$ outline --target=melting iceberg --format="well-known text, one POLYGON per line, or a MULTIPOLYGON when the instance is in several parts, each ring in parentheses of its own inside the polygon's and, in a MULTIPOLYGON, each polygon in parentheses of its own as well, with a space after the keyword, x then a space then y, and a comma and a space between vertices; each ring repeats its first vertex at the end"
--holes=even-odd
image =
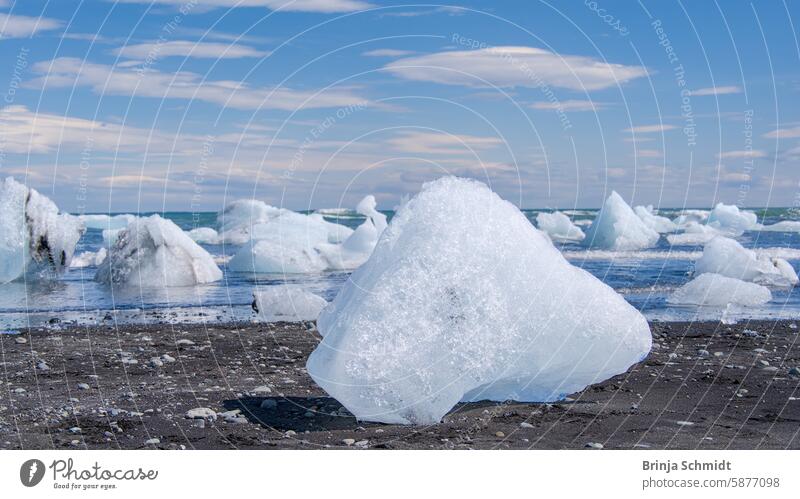
POLYGON ((735 240, 720 236, 713 239, 704 247, 703 254, 695 263, 695 270, 698 274, 707 273, 713 273, 737 279, 773 286, 784 286, 789 287, 798 283, 798 276, 790 264, 784 259, 757 253, 743 247, 735 240))
POLYGON ((247 199, 232 201, 217 215, 219 238, 219 243, 234 244, 245 244, 250 240, 250 236, 253 226, 266 223, 281 214, 284 210, 268 205, 262 201, 247 199))
POLYGON ((125 229, 121 231, 114 245, 110 247, 107 257, 99 267, 95 279, 101 282, 142 287, 165 286, 189 286, 217 281, 222 278, 222 273, 209 253, 195 243, 187 234, 171 221, 161 218, 158 214, 135 220, 125 229))
POLYGON ((86 229, 76 216, 60 213, 56 205, 47 197, 8 176, 0 186, 0 283, 10 282, 27 274, 42 277, 46 277, 61 273, 70 266, 76 244, 86 229))
POLYGON ((736 205, 726 205, 719 202, 711 212, 706 224, 730 236, 738 236, 749 230, 753 230, 758 227, 756 214, 751 212, 741 211, 736 205))
POLYGON ((354 272, 336 298, 318 317, 318 327, 324 338, 308 359, 307 369, 312 378, 359 419, 404 424, 436 423, 459 401, 493 400, 552 401, 625 371, 648 354, 652 337, 644 317, 609 287, 585 271, 569 264, 543 233, 537 230, 515 206, 499 198, 485 185, 476 181, 447 177, 425 185, 417 196, 402 206, 382 236, 368 261, 354 272))
POLYGON ((285 321, 289 322, 300 321, 315 321, 320 312, 327 304, 325 299, 297 286, 285 285, 278 285, 261 288, 253 293, 254 299, 252 306, 258 315, 259 319, 269 322, 285 321))
POLYGON ((759 306, 771 300, 772 296, 769 289, 761 285, 736 279, 713 273, 704 273, 677 289, 667 299, 668 303, 678 305, 689 305, 718 308, 724 309, 730 305, 743 306, 759 306))
POLYGON ((654 214, 654 209, 652 205, 645 206, 635 206, 634 211, 644 224, 658 233, 665 233, 674 232, 677 228, 676 224, 668 218, 654 214))
POLYGON ((658 242, 660 236, 656 231, 646 225, 624 200, 614 190, 608 198, 593 222, 587 231, 584 243, 597 248, 620 250, 634 250, 652 247, 658 242))
POLYGON ((571 241, 582 241, 585 237, 584 232, 571 221, 567 216, 560 212, 546 213, 538 213, 536 219, 537 225, 539 229, 545 232, 556 242, 571 241))

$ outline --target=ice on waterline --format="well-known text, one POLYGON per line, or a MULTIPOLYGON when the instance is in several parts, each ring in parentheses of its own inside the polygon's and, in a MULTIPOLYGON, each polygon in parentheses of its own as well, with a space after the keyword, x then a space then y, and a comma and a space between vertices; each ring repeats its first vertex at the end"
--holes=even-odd
POLYGON ((220 244, 220 237, 217 231, 212 228, 208 227, 200 227, 191 230, 187 233, 192 240, 199 244, 220 244))
POLYGON ((321 297, 299 287, 290 285, 280 285, 261 288, 253 293, 254 298, 253 307, 257 314, 259 319, 269 322, 285 321, 289 322, 300 321, 312 321, 316 319, 320 312, 327 304, 326 300, 321 297))
POLYGON ((665 233, 674 232, 677 228, 676 224, 671 220, 665 217, 661 216, 655 214, 652 204, 647 206, 635 206, 634 211, 644 224, 658 233, 665 233))
POLYGON ((123 229, 128 226, 128 224, 137 218, 135 215, 129 214, 122 214, 113 216, 102 214, 86 214, 78 217, 84 224, 87 229, 108 230, 115 230, 123 229))
POLYGON ((535 228, 515 206, 501 199, 480 182, 449 177, 425 185, 422 191, 399 210, 366 263, 353 273, 336 298, 317 318, 323 340, 307 361, 307 370, 315 381, 361 420, 408 424, 437 423, 458 401, 489 400, 553 401, 622 372, 648 354, 652 340, 646 319, 613 290, 587 272, 569 264, 546 236, 535 228))
POLYGON ((791 265, 784 259, 757 253, 744 247, 736 241, 725 237, 719 236, 710 241, 704 248, 702 255, 695 263, 695 270, 697 274, 708 273, 714 273, 729 277, 771 286, 792 286, 798 283, 798 277, 791 265))
POLYGON ((107 251, 106 248, 100 248, 97 252, 89 251, 85 251, 77 255, 74 255, 71 262, 70 267, 75 268, 97 267, 104 261, 107 255, 107 251))
POLYGON ((759 306, 771 300, 772 296, 769 289, 761 285, 712 273, 704 273, 674 291, 667 299, 668 304, 681 305, 689 305, 724 309, 730 305, 743 306, 759 306))
POLYGON ((691 209, 686 209, 681 212, 679 216, 674 219, 673 222, 677 228, 682 228, 691 223, 704 223, 708 219, 710 212, 705 210, 691 209))
POLYGON ((108 255, 97 271, 96 281, 139 287, 156 287, 189 286, 217 281, 222 278, 222 273, 209 253, 195 243, 187 234, 171 221, 161 218, 158 214, 135 220, 125 229, 121 231, 114 245, 109 248, 108 255))
POLYGON ((800 232, 800 221, 781 221, 771 225, 761 226, 760 225, 759 230, 769 232, 800 232))
POLYGON ((536 219, 536 224, 539 229, 545 232, 556 242, 573 241, 582 241, 585 237, 584 232, 571 221, 567 216, 560 212, 546 213, 538 213, 536 219))
POLYGON ((656 245, 659 239, 659 233, 647 226, 623 199, 619 194, 613 191, 603 205, 592 224, 587 230, 584 243, 592 247, 605 249, 624 250, 634 250, 648 248, 656 245))
POLYGON ((721 234, 720 231, 712 227, 696 222, 690 222, 684 226, 684 232, 677 234, 670 234, 666 236, 668 242, 674 246, 697 246, 704 245, 721 234))
POLYGON ((0 283, 6 283, 27 275, 34 277, 49 277, 59 274, 69 267, 78 241, 86 229, 77 217, 67 214, 59 213, 58 207, 47 197, 9 177, 0 184, 0 283))
POLYGON ((719 203, 711 212, 707 220, 707 225, 722 232, 727 235, 732 236, 738 236, 749 230, 755 230, 758 226, 757 221, 757 217, 753 212, 739 210, 738 206, 719 203))

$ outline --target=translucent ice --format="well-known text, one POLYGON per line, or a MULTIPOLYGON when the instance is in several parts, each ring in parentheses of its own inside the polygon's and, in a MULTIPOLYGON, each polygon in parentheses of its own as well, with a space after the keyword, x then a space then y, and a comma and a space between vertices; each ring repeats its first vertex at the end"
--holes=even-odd
POLYGON ((200 244, 220 244, 220 238, 218 232, 212 228, 206 227, 200 227, 188 231, 188 234, 191 239, 200 244))
POLYGON ((382 236, 368 261, 353 273, 336 298, 318 317, 318 328, 324 337, 307 362, 308 372, 317 383, 361 420, 408 424, 436 423, 459 401, 490 400, 553 401, 624 371, 648 354, 652 338, 645 318, 609 287, 585 271, 569 264, 544 234, 536 229, 514 205, 504 201, 480 182, 448 177, 425 185, 417 196, 402 206, 382 236))
POLYGON ((625 201, 616 192, 612 192, 606 201, 590 227, 587 231, 584 243, 592 247, 619 250, 634 250, 652 247, 658 242, 660 236, 656 231, 649 227, 639 218, 625 201))
POLYGON ((244 244, 249 241, 253 225, 266 223, 281 214, 284 210, 268 205, 262 201, 247 199, 241 199, 228 204, 217 216, 218 230, 221 242, 229 244, 244 244))
POLYGON ((711 212, 707 221, 707 225, 721 231, 727 235, 733 236, 737 236, 748 230, 754 230, 757 226, 757 217, 753 212, 741 211, 736 205, 726 205, 720 202, 711 212))
POLYGON ((161 218, 158 214, 135 220, 119 234, 115 244, 109 249, 108 256, 98 269, 96 279, 102 282, 140 287, 158 287, 187 286, 212 282, 222 278, 222 273, 209 253, 195 243, 187 234, 171 221, 161 218))
POLYGON ((70 265, 76 245, 85 230, 81 221, 72 215, 59 213, 57 206, 47 197, 9 177, 0 184, 0 284, 20 278, 25 274, 38 277, 48 277, 60 273, 70 265))
POLYGON ((273 286, 263 287, 253 293, 254 298, 253 307, 260 319, 269 322, 285 321, 289 322, 296 321, 311 321, 316 319, 320 312, 327 304, 326 300, 321 297, 299 287, 288 285, 273 286))
POLYGON ((137 218, 135 215, 129 214, 124 214, 111 216, 103 214, 88 214, 86 215, 80 215, 79 218, 83 222, 87 229, 108 230, 121 229, 125 228, 129 223, 137 218))
POLYGON ((536 219, 537 227, 548 234, 552 240, 557 242, 568 241, 582 241, 585 237, 584 232, 574 224, 567 216, 560 212, 546 213, 538 213, 536 219))
POLYGON ((97 267, 104 261, 107 255, 107 251, 106 248, 100 248, 97 252, 85 251, 77 255, 74 255, 71 262, 70 267, 75 268, 97 267))
POLYGON ((662 216, 656 215, 652 205, 645 206, 635 206, 634 211, 644 223, 644 224, 659 233, 667 233, 675 231, 677 227, 674 222, 667 218, 662 216))
POLYGON ((720 236, 711 240, 704 248, 702 256, 695 263, 695 270, 698 274, 707 273, 714 273, 729 277, 771 286, 792 286, 798 282, 798 277, 791 265, 784 259, 756 253, 743 247, 737 241, 720 236))
POLYGON ((682 305, 689 305, 719 308, 723 309, 730 305, 745 306, 756 306, 764 304, 772 299, 770 290, 764 286, 712 273, 704 273, 677 289, 666 301, 671 304, 682 305))

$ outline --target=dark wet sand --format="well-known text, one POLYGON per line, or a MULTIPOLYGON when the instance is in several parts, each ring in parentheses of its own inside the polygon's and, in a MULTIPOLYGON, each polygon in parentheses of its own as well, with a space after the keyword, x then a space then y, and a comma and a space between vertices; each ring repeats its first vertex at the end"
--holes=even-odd
POLYGON ((420 427, 360 423, 312 382, 305 372, 305 360, 320 338, 304 324, 174 325, 75 328, 58 331, 33 330, 19 336, 0 335, 3 386, 0 392, 0 448, 88 448, 309 449, 313 448, 456 449, 519 449, 586 448, 590 444, 615 449, 722 449, 800 448, 800 357, 799 332, 792 321, 742 323, 732 326, 715 323, 652 323, 655 346, 650 356, 625 374, 590 387, 559 404, 482 403, 458 405, 439 425, 420 427), (187 419, 186 412, 202 406, 218 413, 216 419, 187 419), (175 362, 150 363, 150 359, 168 354, 175 362))

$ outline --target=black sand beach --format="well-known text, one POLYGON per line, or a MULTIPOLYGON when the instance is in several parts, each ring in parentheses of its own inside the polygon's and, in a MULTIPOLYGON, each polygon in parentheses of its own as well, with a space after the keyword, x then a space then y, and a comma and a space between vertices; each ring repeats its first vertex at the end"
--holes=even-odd
POLYGON ((305 372, 305 360, 320 339, 310 324, 166 325, 76 328, 54 331, 36 330, 20 335, 0 335, 3 386, 0 392, 0 448, 186 449, 306 449, 329 448, 412 449, 555 449, 568 448, 645 449, 800 449, 800 331, 792 321, 762 321, 731 325, 715 323, 653 323, 654 348, 650 356, 627 373, 588 388, 557 404, 481 403, 458 405, 440 424, 424 427, 395 426, 359 422, 315 385, 305 372))

